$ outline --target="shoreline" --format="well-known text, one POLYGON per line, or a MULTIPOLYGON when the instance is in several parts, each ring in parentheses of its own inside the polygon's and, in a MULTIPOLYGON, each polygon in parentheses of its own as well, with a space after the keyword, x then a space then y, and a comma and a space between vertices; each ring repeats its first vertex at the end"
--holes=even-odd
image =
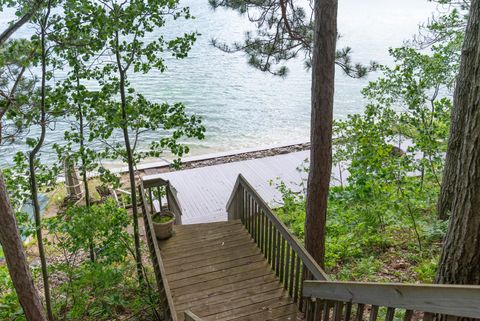
MULTIPOLYGON (((180 168, 174 168, 171 162, 165 161, 140 164, 137 168, 137 170, 141 176, 157 174, 192 169, 209 166, 229 163, 246 160, 260 158, 307 150, 311 147, 309 142, 294 142, 285 144, 255 147, 225 152, 206 154, 195 156, 187 157, 182 160, 180 168)), ((128 171, 123 168, 119 174, 123 174, 128 171)))

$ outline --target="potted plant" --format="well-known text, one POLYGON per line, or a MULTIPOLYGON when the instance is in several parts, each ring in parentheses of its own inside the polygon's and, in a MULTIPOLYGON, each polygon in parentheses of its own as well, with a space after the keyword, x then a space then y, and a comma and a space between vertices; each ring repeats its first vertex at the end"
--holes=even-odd
POLYGON ((154 230, 157 238, 162 239, 167 239, 171 237, 173 233, 173 227, 175 220, 175 216, 173 212, 167 211, 162 211, 156 214, 152 217, 154 230))

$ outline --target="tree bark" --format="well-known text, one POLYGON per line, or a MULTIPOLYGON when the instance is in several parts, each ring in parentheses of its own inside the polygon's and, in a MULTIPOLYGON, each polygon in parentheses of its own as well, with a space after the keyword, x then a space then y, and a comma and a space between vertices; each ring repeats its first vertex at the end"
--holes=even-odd
MULTIPOLYGON (((468 101, 470 95, 470 91, 475 80, 473 76, 474 70, 466 68, 467 60, 469 65, 475 59, 475 46, 476 48, 475 29, 479 27, 468 24, 467 29, 471 30, 466 35, 462 50, 462 60, 460 69, 454 94, 454 102, 451 114, 451 126, 447 152, 443 174, 442 183, 437 204, 438 219, 447 220, 451 209, 456 187, 455 187, 458 169, 461 165, 459 161, 466 119, 468 101)), ((471 7, 473 10, 473 2, 471 7)))
POLYGON ((306 248, 320 266, 324 268, 325 246, 325 231, 328 195, 332 166, 332 135, 335 65, 335 59, 337 32, 337 10, 338 4, 337 0, 317 0, 314 8, 315 20, 315 29, 312 68, 311 127, 311 137, 310 166, 307 189, 307 204, 305 230, 306 234, 305 241, 306 248))
POLYGON ((39 139, 37 143, 29 155, 29 173, 31 197, 34 213, 34 217, 36 232, 43 282, 48 321, 53 321, 54 319, 51 304, 50 288, 48 270, 44 246, 41 219, 41 211, 38 198, 38 185, 35 170, 36 157, 42 147, 45 140, 46 132, 46 87, 47 69, 46 71, 47 57, 46 39, 47 23, 49 17, 51 6, 51 1, 48 1, 47 13, 42 17, 41 28, 41 72, 42 70, 40 94, 41 98, 40 105, 40 127, 41 131, 39 139))
POLYGON ((20 28, 25 24, 30 21, 30 20, 33 16, 39 9, 43 2, 44 1, 35 1, 30 10, 14 23, 7 27, 0 35, 0 46, 1 46, 20 28))
POLYGON ((134 167, 133 153, 130 142, 128 130, 128 122, 126 108, 127 110, 127 101, 125 89, 126 75, 122 67, 119 50, 119 35, 116 31, 116 55, 117 65, 119 72, 119 77, 120 79, 119 84, 121 103, 122 122, 123 120, 122 128, 124 139, 129 173, 129 177, 131 193, 132 208, 133 226, 136 264, 138 279, 141 286, 143 286, 143 275, 140 238, 139 234, 138 211, 138 204, 136 192, 135 170, 134 167))
POLYGON ((460 123, 451 129, 462 128, 452 135, 462 133, 457 138, 459 147, 448 145, 447 158, 451 160, 457 158, 457 165, 450 170, 455 170, 455 179, 452 186, 451 215, 448 231, 445 240, 436 281, 440 283, 455 284, 480 284, 480 146, 480 35, 479 31, 480 15, 480 0, 472 0, 471 8, 462 51, 460 70, 454 99, 456 104, 457 113, 462 113, 454 120, 460 123))
POLYGON ((14 211, 10 203, 1 171, 0 172, 0 240, 5 256, 8 269, 16 291, 19 302, 23 309, 25 316, 28 321, 47 321, 37 290, 35 288, 33 281, 27 262, 18 229, 14 211))
MULTIPOLYGON (((85 205, 88 209, 91 206, 90 201, 90 195, 88 182, 87 171, 87 157, 85 147, 85 132, 84 117, 83 113, 82 104, 78 101, 77 107, 79 123, 79 143, 80 147, 79 149, 82 167, 81 166, 81 171, 84 189, 85 196, 85 205)), ((95 253, 92 240, 90 240, 89 249, 90 262, 95 262, 95 253)), ((79 89, 80 87, 80 79, 77 68, 74 71, 76 79, 77 91, 77 95, 80 95, 79 89)))

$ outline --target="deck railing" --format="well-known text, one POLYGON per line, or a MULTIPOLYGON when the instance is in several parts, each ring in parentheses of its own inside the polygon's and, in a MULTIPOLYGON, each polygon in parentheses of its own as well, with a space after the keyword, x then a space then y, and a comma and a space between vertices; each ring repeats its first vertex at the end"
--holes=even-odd
POLYGON ((298 306, 300 311, 304 312, 310 308, 311 300, 304 300, 303 289, 303 280, 328 280, 327 275, 307 252, 295 236, 290 233, 288 229, 275 215, 267 204, 241 174, 237 178, 231 197, 228 202, 227 207, 228 216, 229 220, 240 219, 243 224, 246 228, 283 284, 289 295, 298 306))
POLYGON ((151 207, 151 203, 147 201, 147 195, 145 190, 143 184, 140 184, 139 191, 142 203, 142 211, 146 236, 151 259, 156 281, 157 289, 159 296, 159 302, 163 315, 163 320, 168 321, 177 321, 178 319, 175 310, 171 291, 167 279, 165 269, 158 245, 153 227, 152 214, 155 210, 151 207))
POLYGON ((434 285, 403 284, 389 283, 332 282, 326 281, 306 281, 304 285, 304 294, 312 301, 306 314, 306 320, 338 321, 343 320, 352 320, 359 321, 367 319, 373 321, 381 317, 386 321, 401 320, 405 321, 416 320, 433 320, 434 315, 443 315, 442 320, 456 320, 460 318, 467 318, 480 319, 480 286, 434 285))
POLYGON ((177 195, 175 188, 171 185, 169 181, 161 178, 155 177, 154 178, 144 177, 142 180, 142 184, 145 191, 144 195, 145 195, 146 200, 150 206, 150 213, 151 215, 162 210, 166 209, 174 213, 176 218, 175 224, 179 225, 182 224, 182 210, 177 195), (164 196, 166 199, 166 208, 163 200, 164 196))

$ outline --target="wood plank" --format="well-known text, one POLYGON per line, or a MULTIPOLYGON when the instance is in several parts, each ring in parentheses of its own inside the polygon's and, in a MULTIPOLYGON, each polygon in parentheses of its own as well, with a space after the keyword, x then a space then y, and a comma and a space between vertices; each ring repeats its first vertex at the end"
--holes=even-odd
POLYGON ((293 304, 288 304, 288 305, 277 307, 260 312, 250 315, 234 319, 229 319, 232 320, 255 321, 266 320, 264 321, 293 320, 303 320, 302 315, 298 312, 297 307, 293 304))
POLYGON ((203 318, 214 315, 219 314, 226 312, 230 312, 230 316, 235 314, 229 311, 233 311, 245 307, 249 310, 251 305, 273 300, 278 302, 282 302, 287 301, 284 297, 285 293, 282 289, 278 287, 270 291, 251 296, 238 299, 233 299, 224 301, 216 304, 206 305, 200 307, 196 307, 191 309, 194 313, 203 318))
POLYGON ((216 295, 209 296, 205 298, 201 299, 198 298, 194 301, 189 301, 180 304, 177 299, 175 301, 175 305, 178 311, 194 308, 199 306, 203 306, 217 304, 221 304, 229 302, 235 299, 240 299, 246 297, 252 297, 252 296, 279 289, 278 281, 274 280, 267 283, 253 285, 240 290, 234 290, 229 292, 216 295))
POLYGON ((277 280, 269 271, 262 269, 260 270, 256 270, 252 272, 228 278, 230 279, 225 283, 222 279, 222 282, 213 281, 195 285, 196 292, 188 291, 188 289, 182 288, 173 291, 174 301, 180 304, 186 302, 211 296, 219 295, 249 287, 256 284, 262 284, 277 280))
POLYGON ((306 296, 338 301, 368 304, 380 306, 413 310, 479 319, 480 317, 480 286, 440 285, 428 285, 385 283, 338 282, 318 281, 305 281, 304 286, 304 292, 306 296))
MULTIPOLYGON (((174 227, 174 235, 170 238, 166 240, 158 240, 159 247, 165 248, 175 244, 190 240, 193 238, 198 239, 209 238, 214 236, 218 234, 225 234, 225 233, 233 230, 236 231, 240 231, 245 228, 239 223, 235 223, 230 225, 221 227, 219 226, 214 229, 208 230, 199 230, 191 229, 190 225, 186 226, 190 228, 186 229, 180 229, 184 225, 179 225, 174 227)), ((201 225, 206 225, 204 224, 198 224, 201 225)))
MULTIPOLYGON (((229 228, 219 230, 214 233, 206 234, 208 233, 202 233, 198 235, 193 234, 189 234, 184 237, 177 232, 177 234, 172 236, 171 241, 167 243, 158 242, 161 249, 167 249, 184 246, 191 246, 193 243, 206 241, 211 240, 219 239, 233 235, 243 233, 243 227, 235 227, 229 228)), ((182 233, 186 233, 183 230, 182 233)))
POLYGON ((260 262, 264 262, 263 256, 259 254, 250 256, 221 263, 217 264, 211 264, 202 268, 192 269, 186 271, 168 274, 168 278, 169 282, 173 282, 178 280, 204 275, 209 273, 221 271, 241 266, 250 265, 260 262))
POLYGON ((166 249, 161 249, 161 253, 166 257, 175 258, 184 257, 184 254, 197 253, 202 253, 206 250, 210 249, 210 250, 228 246, 231 245, 235 246, 235 245, 247 243, 252 243, 251 238, 244 233, 236 235, 232 235, 231 237, 224 237, 220 239, 207 240, 200 242, 193 242, 189 246, 185 246, 173 247, 166 249), (195 244, 195 246, 191 245, 195 244))
MULTIPOLYGON (((255 296, 261 296, 268 297, 270 292, 271 293, 275 291, 281 293, 280 289, 276 280, 271 282, 249 287, 242 290, 229 292, 229 293, 208 297, 204 299, 193 302, 189 302, 181 304, 176 303, 175 305, 180 312, 183 309, 210 309, 210 312, 213 313, 209 307, 215 307, 218 311, 222 312, 230 309, 227 304, 232 304, 241 300, 247 300, 245 299, 253 300, 255 296), (223 308, 218 308, 221 306, 223 308), (217 309, 224 309, 220 310, 217 309)), ((257 300, 252 302, 258 302, 257 300)))
MULTIPOLYGON (((303 314, 299 312, 295 312, 295 313, 281 317, 275 318, 275 321, 294 321, 305 320, 303 314)), ((346 321, 348 321, 347 319, 346 321)))
POLYGON ((222 248, 215 252, 204 253, 196 255, 193 255, 189 257, 185 257, 178 259, 167 260, 169 259, 164 257, 164 264, 167 269, 173 268, 184 265, 191 264, 195 264, 200 261, 203 261, 207 266, 210 259, 215 258, 222 256, 226 256, 230 255, 234 258, 237 252, 248 251, 253 248, 254 249, 258 249, 253 242, 249 244, 241 244, 235 247, 229 248, 222 248))
POLYGON ((205 274, 198 276, 194 276, 175 281, 169 282, 172 289, 175 289, 187 286, 191 287, 195 284, 213 280, 217 279, 226 278, 235 275, 244 273, 249 271, 253 269, 262 268, 267 268, 268 266, 266 262, 262 261, 263 262, 258 262, 248 265, 244 265, 235 267, 225 270, 217 271, 205 274))
POLYGON ((285 306, 291 306, 292 304, 285 300, 279 300, 279 298, 275 298, 270 300, 259 302, 234 309, 213 315, 201 317, 206 321, 213 320, 235 320, 233 319, 243 320, 247 317, 267 310, 271 310, 277 308, 285 306))
POLYGON ((174 256, 165 256, 165 262, 173 261, 177 261, 184 258, 188 258, 194 256, 207 255, 210 253, 214 253, 220 250, 230 249, 232 250, 236 248, 242 247, 254 244, 252 240, 245 237, 242 241, 232 243, 228 243, 223 245, 219 244, 213 247, 205 247, 200 250, 193 248, 187 252, 179 252, 174 256))
POLYGON ((167 273, 175 273, 201 268, 207 266, 218 264, 251 256, 257 255, 261 253, 259 249, 254 245, 248 247, 242 247, 238 250, 232 251, 229 249, 220 253, 211 254, 214 256, 209 256, 208 259, 199 260, 192 262, 186 262, 178 265, 174 262, 170 264, 165 264, 165 268, 167 269, 167 273))

